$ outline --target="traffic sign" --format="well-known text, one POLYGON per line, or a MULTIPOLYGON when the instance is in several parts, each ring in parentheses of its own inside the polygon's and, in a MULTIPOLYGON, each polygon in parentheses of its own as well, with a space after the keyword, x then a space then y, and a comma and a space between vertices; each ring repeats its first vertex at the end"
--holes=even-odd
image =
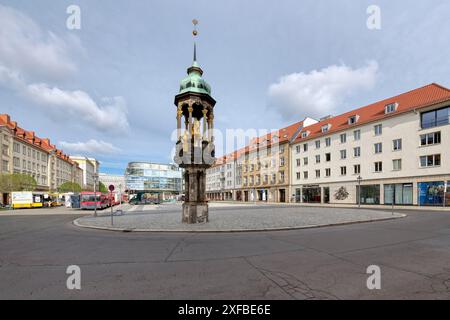
POLYGON ((109 189, 110 192, 113 192, 115 188, 114 185, 109 185, 108 189, 109 189))

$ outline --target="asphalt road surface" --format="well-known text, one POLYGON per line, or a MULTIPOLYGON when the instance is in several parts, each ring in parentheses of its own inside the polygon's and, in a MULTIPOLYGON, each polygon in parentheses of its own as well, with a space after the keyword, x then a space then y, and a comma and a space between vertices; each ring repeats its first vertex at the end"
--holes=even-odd
POLYGON ((130 233, 80 229, 72 225, 72 220, 80 216, 70 215, 24 216, 0 216, 0 299, 387 299, 450 299, 450 212, 425 212, 407 211, 408 217, 396 220, 313 229, 267 232, 208 234, 130 233), (69 290, 66 286, 68 265, 78 265, 81 270, 81 290, 69 290), (366 283, 369 276, 366 272, 369 265, 378 265, 381 271, 381 289, 368 290, 366 283))

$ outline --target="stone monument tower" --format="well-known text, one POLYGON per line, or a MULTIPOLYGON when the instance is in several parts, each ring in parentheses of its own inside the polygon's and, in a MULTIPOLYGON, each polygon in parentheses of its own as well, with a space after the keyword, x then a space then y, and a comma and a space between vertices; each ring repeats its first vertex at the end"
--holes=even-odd
MULTIPOLYGON (((211 95, 211 88, 207 82, 202 78, 203 72, 197 63, 196 50, 196 45, 194 41, 194 52, 193 63, 187 70, 188 76, 181 81, 179 92, 175 97, 174 103, 177 108, 177 139, 174 160, 181 168, 184 168, 184 188, 185 200, 182 207, 182 223, 200 223, 208 221, 208 203, 206 197, 206 169, 210 167, 214 162, 214 138, 213 134, 214 106, 216 102, 211 95)), ((197 29, 196 31, 197 20, 193 20, 194 28, 193 35, 197 37, 197 29)))

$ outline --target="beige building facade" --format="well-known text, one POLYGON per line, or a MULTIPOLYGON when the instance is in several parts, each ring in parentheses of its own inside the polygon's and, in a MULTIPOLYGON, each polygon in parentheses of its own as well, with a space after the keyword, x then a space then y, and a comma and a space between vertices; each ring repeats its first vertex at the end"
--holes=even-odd
POLYGON ((2 157, 1 170, 2 173, 20 173, 32 176, 37 181, 37 190, 46 191, 57 191, 58 187, 66 182, 78 182, 81 173, 80 169, 76 163, 71 160, 64 152, 51 143, 49 139, 43 139, 37 136, 34 131, 28 131, 18 126, 17 122, 11 120, 10 116, 6 114, 0 114, 0 153, 2 157))
POLYGON ((450 90, 434 84, 343 114, 336 117, 332 117, 304 129, 291 145, 292 160, 291 165, 291 193, 295 202, 370 205, 380 204, 395 205, 445 205, 443 198, 446 187, 450 182, 450 140, 450 90))

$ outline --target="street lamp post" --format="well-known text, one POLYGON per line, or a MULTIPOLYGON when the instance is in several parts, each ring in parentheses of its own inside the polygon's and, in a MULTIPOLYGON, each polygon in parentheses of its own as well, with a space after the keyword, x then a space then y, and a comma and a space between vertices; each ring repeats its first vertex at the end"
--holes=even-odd
POLYGON ((119 195, 120 209, 122 209, 122 184, 119 184, 119 195))
POLYGON ((96 187, 98 178, 98 174, 96 173, 93 174, 94 182, 94 216, 97 217, 97 202, 96 187))
POLYGON ((361 206, 361 182, 362 178, 359 174, 357 178, 358 184, 358 208, 362 207, 361 206))

